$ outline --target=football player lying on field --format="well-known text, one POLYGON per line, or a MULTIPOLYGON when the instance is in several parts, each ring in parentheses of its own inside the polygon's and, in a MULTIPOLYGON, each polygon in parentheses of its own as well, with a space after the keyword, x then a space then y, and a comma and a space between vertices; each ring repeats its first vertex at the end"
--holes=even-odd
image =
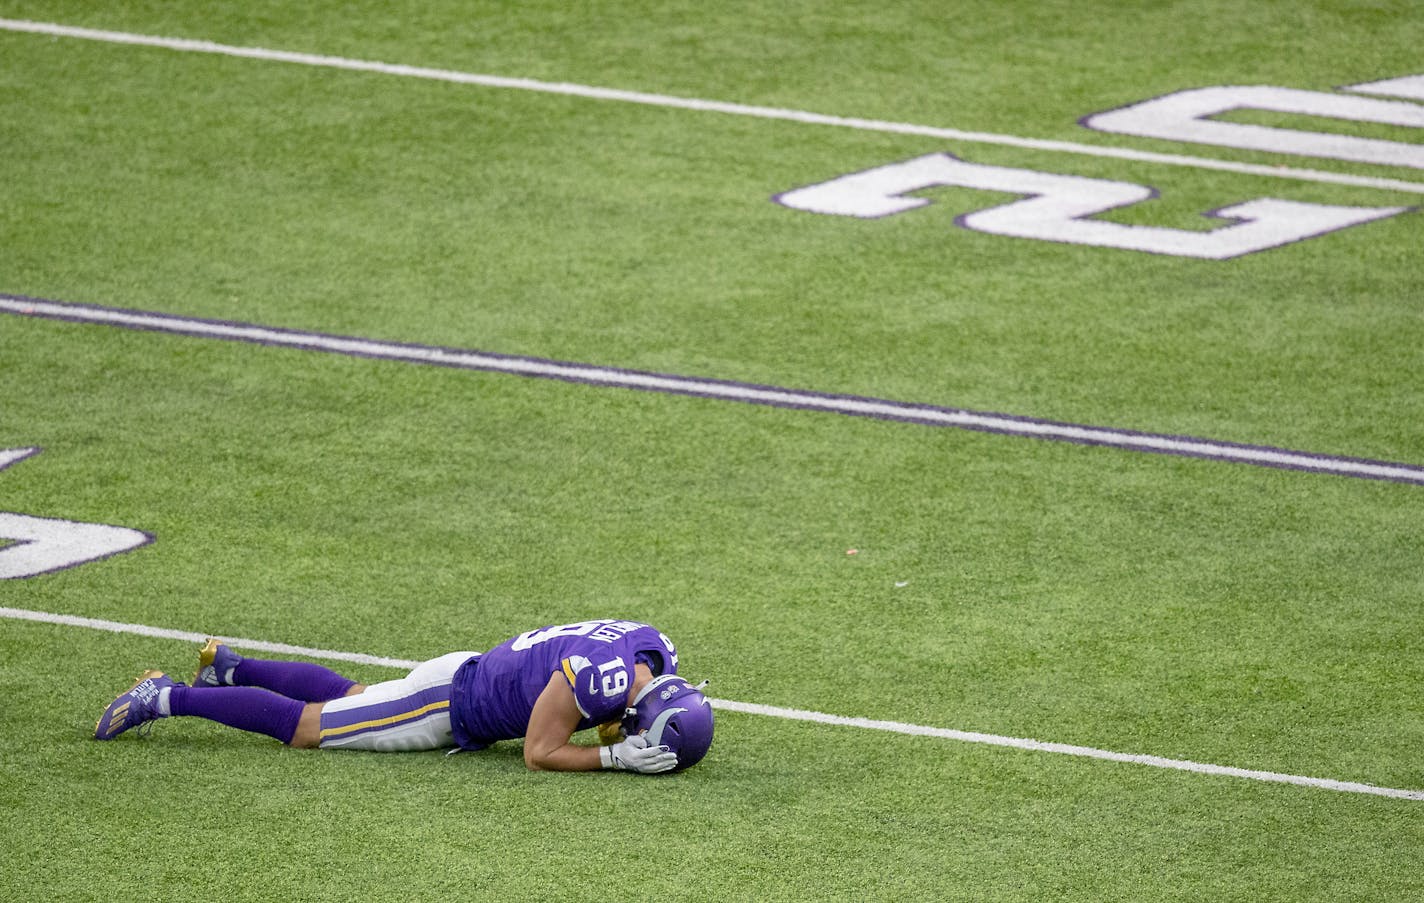
POLYGON ((711 705, 701 691, 677 675, 678 658, 672 642, 656 628, 632 621, 605 619, 533 629, 484 652, 452 652, 418 665, 406 677, 366 686, 317 664, 244 658, 213 638, 199 652, 199 670, 190 687, 158 671, 147 671, 106 709, 96 726, 95 738, 108 741, 131 729, 171 716, 195 716, 272 737, 293 747, 409 751, 454 747, 478 751, 500 740, 524 738, 524 761, 531 770, 576 771, 619 769, 651 774, 681 770, 700 761, 710 746, 714 729, 711 705), (597 726, 603 746, 586 746, 570 742, 576 732, 597 726))

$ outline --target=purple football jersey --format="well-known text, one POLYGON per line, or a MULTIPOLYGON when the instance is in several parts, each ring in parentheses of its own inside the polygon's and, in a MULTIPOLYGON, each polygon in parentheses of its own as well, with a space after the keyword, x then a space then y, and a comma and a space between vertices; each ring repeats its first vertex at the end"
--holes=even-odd
POLYGON ((524 737, 535 702, 553 674, 560 673, 570 683, 581 717, 577 731, 622 718, 637 661, 647 662, 655 675, 676 673, 678 661, 673 643, 654 627, 631 621, 604 619, 538 628, 515 637, 462 665, 454 679, 451 702, 453 735, 459 747, 479 750, 496 741, 524 737))

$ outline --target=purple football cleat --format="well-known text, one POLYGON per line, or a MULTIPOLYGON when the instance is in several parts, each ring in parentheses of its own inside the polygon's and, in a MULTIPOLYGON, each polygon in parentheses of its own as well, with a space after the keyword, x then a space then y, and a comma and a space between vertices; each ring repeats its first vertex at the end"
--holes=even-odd
POLYGON ((231 651, 216 638, 209 638, 199 654, 199 669, 193 680, 193 687, 215 687, 232 685, 231 677, 233 669, 242 661, 243 657, 231 651))
POLYGON ((130 729, 163 717, 158 708, 160 694, 163 689, 181 685, 168 678, 162 671, 150 670, 141 674, 133 686, 110 704, 96 724, 95 738, 99 740, 109 740, 130 729))

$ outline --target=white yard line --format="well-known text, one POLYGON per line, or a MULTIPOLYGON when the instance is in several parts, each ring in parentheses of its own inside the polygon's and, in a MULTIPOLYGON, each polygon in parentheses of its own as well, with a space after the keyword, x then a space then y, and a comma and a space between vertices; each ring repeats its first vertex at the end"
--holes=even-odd
POLYGON ((1335 184, 1424 194, 1424 183, 1281 166, 1254 164, 1176 154, 1155 153, 1128 148, 1092 145, 889 121, 828 115, 792 109, 767 107, 576 84, 483 74, 263 48, 227 45, 209 41, 146 35, 23 20, 0 19, 0 30, 217 55, 448 82, 493 88, 528 91, 661 107, 949 140, 1219 171, 1291 180, 1335 184))
MULTIPOLYGON (((715 708, 723 711, 854 728, 1051 753, 1204 774, 1286 784, 1424 802, 1424 790, 1397 789, 1356 782, 1294 775, 1145 755, 1124 753, 1082 746, 896 722, 835 715, 811 711, 717 699, 710 700, 715 708)), ((0 607, 0 618, 29 621, 202 644, 208 634, 14 608, 0 607)), ((225 643, 244 651, 261 651, 314 659, 335 660, 402 669, 414 668, 418 661, 299 646, 244 638, 224 637, 225 643)))
POLYGON ((825 394, 811 391, 488 353, 470 349, 441 348, 175 316, 168 314, 73 304, 0 294, 0 312, 196 337, 227 340, 362 357, 583 383, 594 385, 874 418, 1072 443, 1109 446, 1131 451, 1210 459, 1259 466, 1424 485, 1424 466, 1246 445, 1196 437, 1155 434, 875 398, 825 394))

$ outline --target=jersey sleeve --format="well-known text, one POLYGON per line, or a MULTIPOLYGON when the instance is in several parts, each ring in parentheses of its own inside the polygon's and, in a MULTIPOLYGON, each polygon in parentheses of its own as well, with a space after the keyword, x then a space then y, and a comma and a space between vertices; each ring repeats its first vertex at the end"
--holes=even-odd
POLYGON ((628 692, 633 676, 633 663, 623 656, 605 650, 593 651, 588 654, 569 654, 562 659, 561 668, 573 691, 576 704, 583 717, 594 724, 601 723, 621 717, 626 707, 628 692))

